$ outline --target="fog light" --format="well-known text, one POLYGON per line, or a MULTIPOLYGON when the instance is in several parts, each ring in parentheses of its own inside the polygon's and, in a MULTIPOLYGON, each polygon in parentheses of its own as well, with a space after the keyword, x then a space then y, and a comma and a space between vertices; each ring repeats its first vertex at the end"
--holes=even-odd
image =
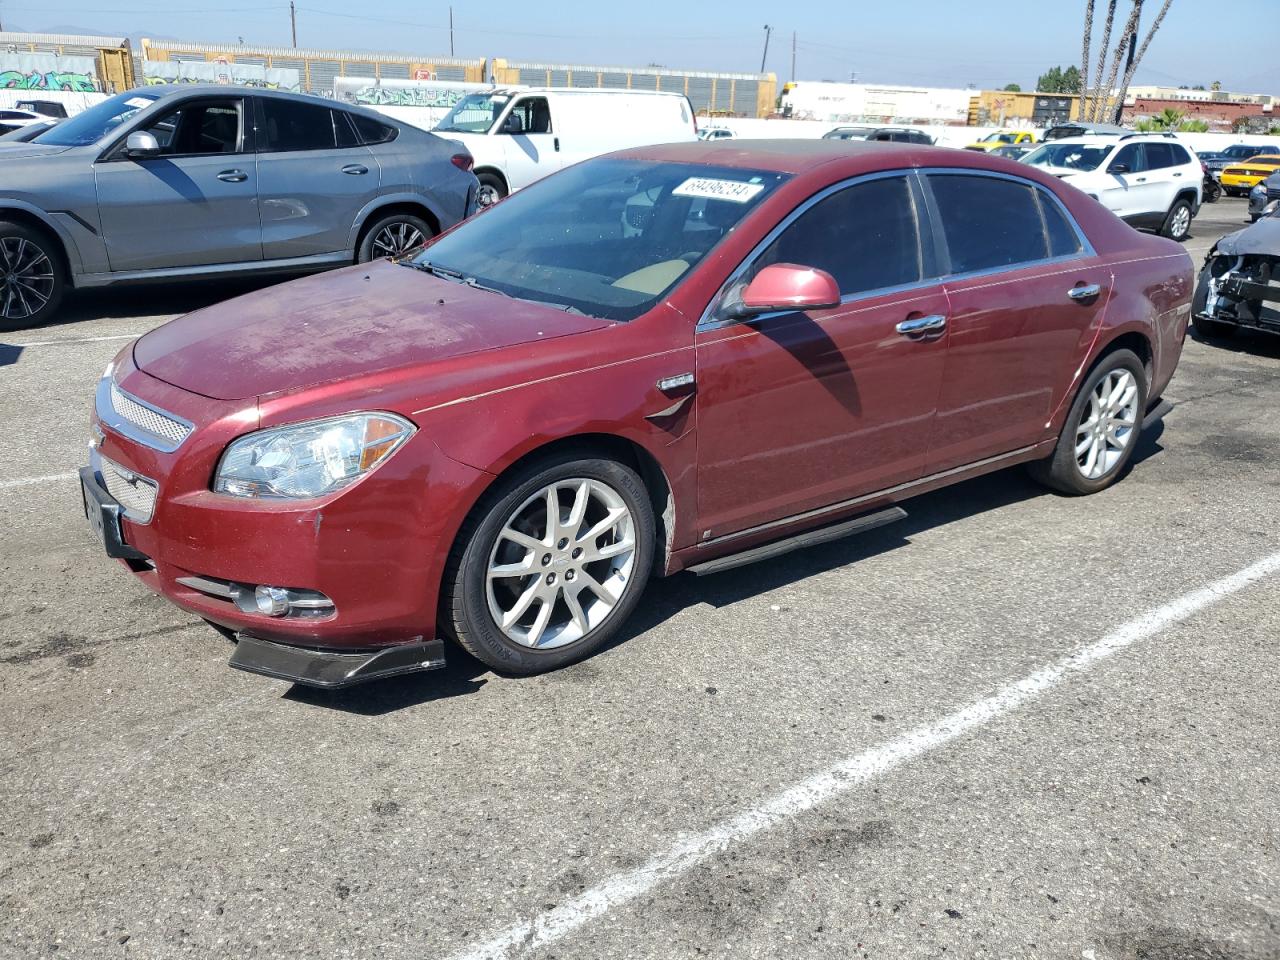
POLYGON ((289 592, 284 588, 260 585, 256 587, 254 594, 256 608, 259 613, 275 617, 282 616, 288 612, 290 604, 289 592))

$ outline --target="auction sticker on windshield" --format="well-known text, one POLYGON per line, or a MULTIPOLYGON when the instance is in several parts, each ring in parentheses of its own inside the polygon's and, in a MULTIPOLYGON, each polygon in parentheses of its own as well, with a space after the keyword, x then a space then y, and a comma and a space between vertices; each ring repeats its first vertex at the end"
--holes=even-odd
POLYGON ((726 200, 738 203, 746 203, 764 189, 764 184, 696 177, 688 179, 672 190, 672 195, 700 198, 726 200))

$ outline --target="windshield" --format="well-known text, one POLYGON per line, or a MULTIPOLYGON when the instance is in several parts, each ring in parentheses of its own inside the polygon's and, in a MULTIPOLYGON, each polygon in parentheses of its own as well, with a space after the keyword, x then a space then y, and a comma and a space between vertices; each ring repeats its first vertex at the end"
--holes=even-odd
POLYGON ((83 146, 96 143, 141 109, 148 107, 159 98, 157 94, 134 91, 114 96, 74 116, 62 121, 35 139, 35 143, 63 146, 83 146))
POLYGON ((604 319, 628 321, 649 310, 753 210, 787 175, 704 165, 601 158, 579 164, 508 197, 429 246, 409 264, 513 297, 549 304, 604 319))
POLYGON ((1014 143, 1016 138, 1014 134, 1006 133, 994 133, 982 138, 982 142, 996 142, 1008 144, 1014 143))
POLYGON ((1112 148, 1112 145, 1100 146, 1077 144, 1052 143, 1041 146, 1022 158, 1023 162, 1037 166, 1063 168, 1081 171, 1092 171, 1099 167, 1112 148))
POLYGON ((435 128, 435 132, 452 132, 485 133, 491 128, 504 108, 511 101, 511 96, 506 94, 470 94, 459 100, 435 128))

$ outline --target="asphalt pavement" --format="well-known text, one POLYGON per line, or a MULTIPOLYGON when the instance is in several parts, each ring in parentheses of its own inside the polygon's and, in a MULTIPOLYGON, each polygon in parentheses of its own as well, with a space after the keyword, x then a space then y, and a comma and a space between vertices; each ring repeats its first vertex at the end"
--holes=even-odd
MULTIPOLYGON (((908 519, 863 536, 703 579, 684 574, 654 583, 621 641, 583 664, 532 679, 498 677, 451 649, 448 669, 327 695, 227 669, 229 645, 201 622, 148 593, 95 547, 82 516, 73 472, 84 462, 87 413, 96 377, 123 343, 175 314, 252 287, 219 284, 99 292, 78 297, 65 323, 0 336, 0 584, 0 957, 173 958, 594 958, 958 957, 1102 960, 1262 960, 1280 958, 1280 764, 1276 658, 1280 629, 1280 340, 1187 341, 1164 424, 1145 435, 1130 475, 1100 496, 1077 499, 1048 494, 1014 469, 907 502, 908 519)), ((1186 246, 1198 264, 1215 238, 1244 224, 1244 201, 1227 199, 1203 209, 1186 246)))

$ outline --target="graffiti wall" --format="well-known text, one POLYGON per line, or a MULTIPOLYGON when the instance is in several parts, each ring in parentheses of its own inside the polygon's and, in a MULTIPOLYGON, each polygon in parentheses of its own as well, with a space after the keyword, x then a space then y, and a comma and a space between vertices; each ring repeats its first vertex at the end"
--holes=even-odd
POLYGON ((14 53, 0 52, 0 89, 79 92, 84 93, 100 91, 95 58, 83 56, 62 56, 44 53, 14 53))
POLYGON ((224 58, 209 62, 201 61, 145 61, 143 83, 150 85, 185 83, 204 83, 231 84, 290 91, 299 91, 301 87, 299 70, 293 69, 281 69, 231 62, 224 58))
POLYGON ((428 80, 407 80, 340 77, 334 79, 334 98, 340 101, 378 108, 389 107, 419 108, 420 115, 410 122, 428 129, 441 119, 466 94, 494 89, 492 84, 428 80))

